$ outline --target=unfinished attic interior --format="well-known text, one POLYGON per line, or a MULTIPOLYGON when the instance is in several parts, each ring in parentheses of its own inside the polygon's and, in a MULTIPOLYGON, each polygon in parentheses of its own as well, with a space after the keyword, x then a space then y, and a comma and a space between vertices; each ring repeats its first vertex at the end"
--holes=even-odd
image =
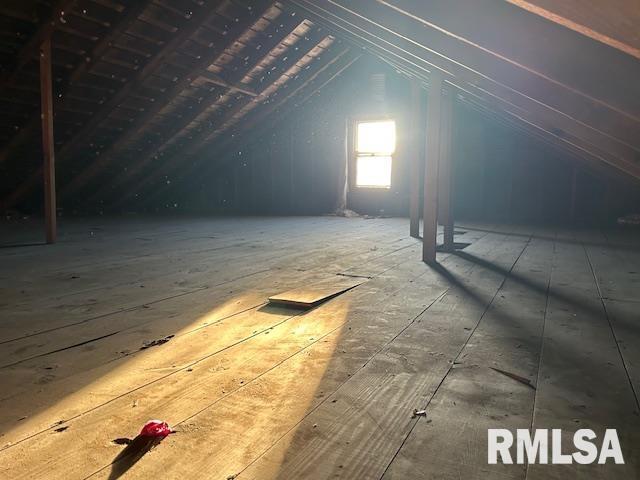
POLYGON ((2 0, 0 16, 0 479, 36 479, 449 480, 640 479, 640 3, 636 0, 19 0, 2 0))

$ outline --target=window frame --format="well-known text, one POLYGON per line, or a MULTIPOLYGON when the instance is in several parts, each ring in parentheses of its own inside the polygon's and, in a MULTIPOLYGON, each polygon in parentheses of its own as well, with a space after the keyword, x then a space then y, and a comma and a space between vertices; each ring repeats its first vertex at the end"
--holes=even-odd
POLYGON ((351 189, 363 190, 382 191, 382 192, 391 190, 393 183, 393 178, 394 166, 398 150, 398 122, 395 117, 388 115, 365 115, 363 116, 357 116, 349 118, 349 125, 350 133, 348 137, 349 141, 349 157, 348 174, 350 179, 349 184, 351 189), (362 154, 357 151, 358 131, 358 125, 361 123, 370 123, 387 122, 392 120, 395 125, 395 133, 396 139, 394 152, 390 154, 385 152, 381 152, 362 154), (370 185, 357 185, 357 169, 358 157, 367 157, 365 156, 376 157, 380 157, 387 156, 391 158, 391 169, 389 181, 389 185, 380 186, 370 185))

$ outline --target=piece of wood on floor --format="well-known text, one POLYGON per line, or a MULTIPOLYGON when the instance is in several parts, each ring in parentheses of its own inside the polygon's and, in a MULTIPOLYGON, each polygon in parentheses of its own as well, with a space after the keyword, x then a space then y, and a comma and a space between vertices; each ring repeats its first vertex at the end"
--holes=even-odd
POLYGON ((335 276, 317 283, 303 286, 283 292, 273 296, 269 297, 269 304, 283 305, 307 309, 312 308, 364 283, 368 279, 360 277, 351 277, 335 276))

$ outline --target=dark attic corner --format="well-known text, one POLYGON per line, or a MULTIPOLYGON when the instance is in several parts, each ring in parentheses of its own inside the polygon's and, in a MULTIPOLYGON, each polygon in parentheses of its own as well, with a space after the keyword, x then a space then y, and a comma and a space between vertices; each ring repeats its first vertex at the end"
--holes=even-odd
POLYGON ((0 9, 0 479, 206 479, 305 480, 488 479, 503 480, 640 479, 640 80, 640 2, 633 0, 3 0, 0 9))

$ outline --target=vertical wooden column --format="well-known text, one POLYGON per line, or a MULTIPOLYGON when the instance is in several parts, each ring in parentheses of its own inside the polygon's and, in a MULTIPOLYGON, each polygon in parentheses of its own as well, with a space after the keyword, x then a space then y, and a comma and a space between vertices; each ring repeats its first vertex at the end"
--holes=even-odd
POLYGON ((40 50, 40 83, 43 160, 44 196, 44 209, 47 243, 55 243, 57 234, 56 215, 55 161, 53 123, 52 65, 51 56, 51 39, 49 35, 42 43, 40 50))
POLYGON ((423 262, 431 264, 436 263, 436 248, 438 201, 438 169, 440 150, 440 138, 442 91, 443 82, 440 72, 432 71, 429 80, 429 85, 427 109, 426 142, 424 181, 423 228, 423 262))
POLYGON ((454 224, 451 204, 452 172, 451 144, 452 134, 453 110, 453 92, 449 90, 443 92, 442 103, 440 141, 440 153, 438 175, 439 175, 438 196, 438 221, 444 228, 444 238, 443 243, 444 250, 449 252, 454 250, 454 224))
POLYGON ((420 176, 423 160, 422 155, 424 140, 424 127, 422 124, 422 109, 423 97, 422 88, 419 80, 414 79, 411 83, 410 108, 410 146, 409 150, 410 160, 410 232, 410 237, 419 238, 420 234, 420 199, 421 181, 420 176))

